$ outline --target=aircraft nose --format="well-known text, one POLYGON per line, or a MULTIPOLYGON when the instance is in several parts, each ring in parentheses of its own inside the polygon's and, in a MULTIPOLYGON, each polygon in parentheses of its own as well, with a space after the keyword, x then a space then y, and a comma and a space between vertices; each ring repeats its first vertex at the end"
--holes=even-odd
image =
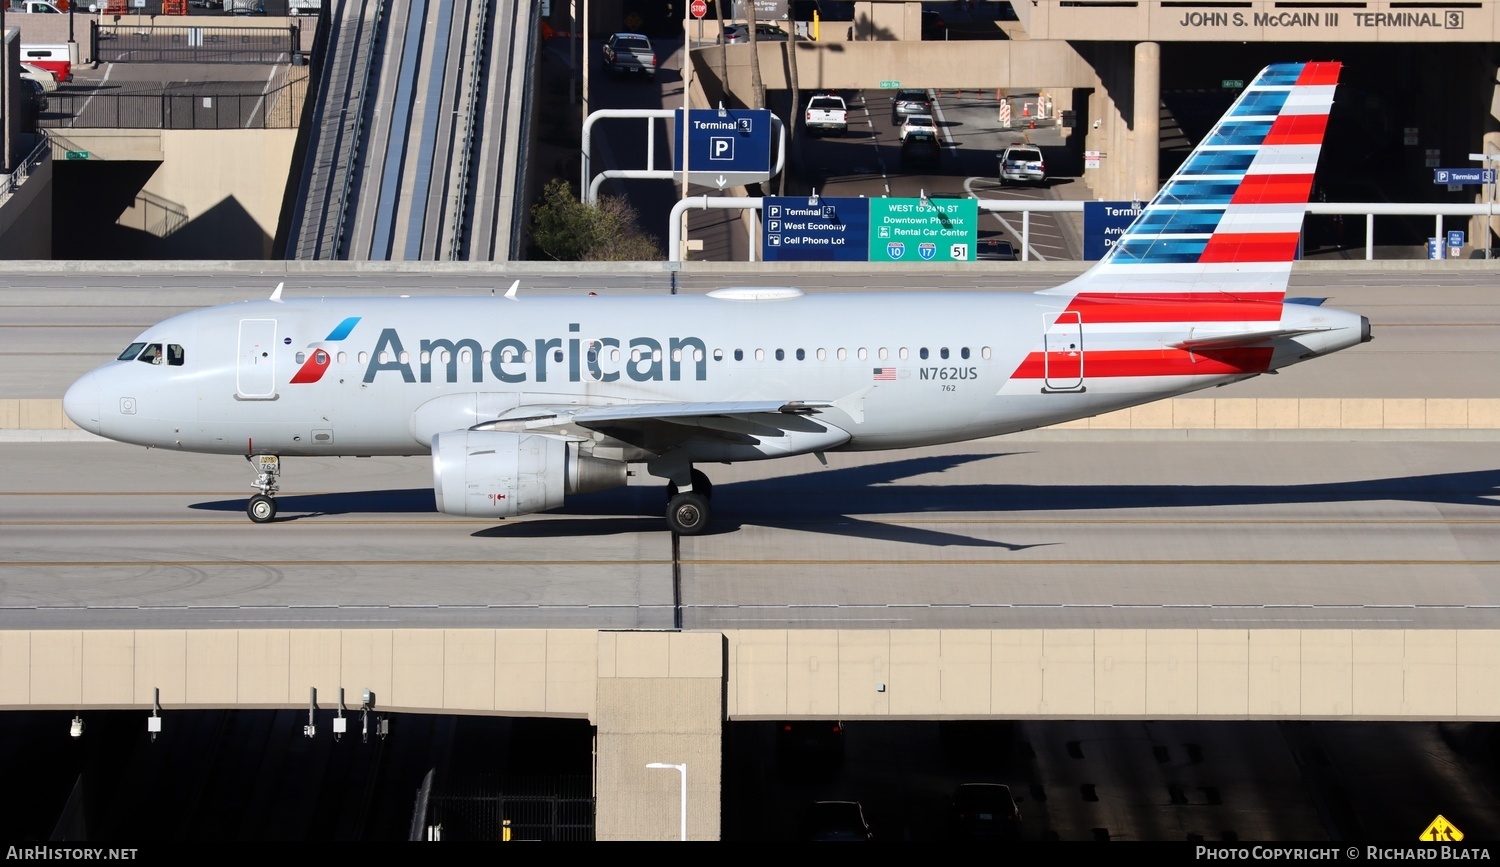
POLYGON ((101 430, 100 418, 101 388, 97 376, 94 372, 90 372, 79 379, 67 390, 63 398, 63 409, 70 420, 80 428, 95 434, 100 434, 101 430))

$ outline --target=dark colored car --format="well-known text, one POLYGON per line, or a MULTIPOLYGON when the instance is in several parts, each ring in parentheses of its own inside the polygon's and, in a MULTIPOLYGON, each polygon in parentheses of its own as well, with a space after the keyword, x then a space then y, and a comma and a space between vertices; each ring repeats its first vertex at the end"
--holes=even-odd
POLYGON ((932 104, 926 89, 900 89, 893 98, 891 119, 893 125, 900 124, 906 116, 914 114, 932 114, 932 104))
POLYGON ((1007 784, 970 782, 959 784, 953 793, 950 809, 950 829, 957 837, 1002 837, 1013 838, 1018 835, 1021 813, 1007 784))
POLYGON ((935 134, 923 131, 911 131, 901 143, 901 163, 903 170, 937 167, 941 161, 941 146, 935 134))
POLYGON ((842 766, 845 748, 845 730, 841 721, 809 720, 805 721, 783 721, 777 725, 776 755, 778 762, 784 771, 809 775, 821 775, 837 769, 842 766))
POLYGON ((1009 261, 1018 261, 1019 257, 1015 247, 1010 241, 992 238, 978 240, 976 253, 978 259, 1009 261))
POLYGON ((803 827, 805 839, 817 841, 873 841, 873 835, 863 813, 861 804, 857 801, 837 801, 831 800, 814 802, 806 813, 803 827))
POLYGON ((929 41, 947 39, 948 25, 940 13, 933 11, 923 11, 922 16, 922 28, 921 39, 929 41))
MULTIPOLYGON (((758 22, 756 26, 756 42, 786 41, 790 39, 790 34, 778 26, 771 24, 758 22)), ((749 39, 749 29, 747 24, 726 25, 719 39, 719 43, 730 44, 748 43, 749 39)))
POLYGON ((28 107, 33 119, 41 112, 46 111, 49 104, 47 95, 42 85, 37 81, 30 79, 19 79, 29 95, 28 107))

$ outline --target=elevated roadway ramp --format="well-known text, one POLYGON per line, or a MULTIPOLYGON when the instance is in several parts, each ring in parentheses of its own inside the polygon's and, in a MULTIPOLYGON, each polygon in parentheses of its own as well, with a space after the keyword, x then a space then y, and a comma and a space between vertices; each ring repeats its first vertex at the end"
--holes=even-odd
POLYGON ((523 159, 534 30, 532 5, 515 0, 422 0, 413 4, 376 0, 348 0, 336 7, 323 44, 318 94, 287 236, 286 258, 320 260, 508 260, 516 243, 521 186, 517 180, 523 159))

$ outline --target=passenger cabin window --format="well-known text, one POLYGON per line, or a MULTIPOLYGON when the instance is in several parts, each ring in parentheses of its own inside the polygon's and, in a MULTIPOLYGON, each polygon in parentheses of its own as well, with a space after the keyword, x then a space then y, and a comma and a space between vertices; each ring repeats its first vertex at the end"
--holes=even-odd
POLYGON ((162 344, 149 344, 136 360, 153 364, 161 364, 162 360, 162 344))
POLYGON ((781 361, 785 360, 785 354, 784 350, 779 348, 775 350, 775 358, 777 361, 781 361))
POLYGON ((142 343, 131 343, 117 358, 117 360, 124 361, 135 360, 144 348, 146 344, 142 343))
POLYGON ((919 355, 920 359, 925 360, 929 357, 929 350, 925 347, 919 348, 919 355))
POLYGON ((942 347, 939 351, 940 358, 945 360, 949 358, 950 355, 948 347, 942 347))
POLYGON ((963 347, 960 351, 960 357, 963 359, 968 359, 970 356, 970 351, 968 347, 963 347))
POLYGON ((734 360, 737 361, 744 361, 744 353, 742 349, 736 349, 733 354, 734 360))

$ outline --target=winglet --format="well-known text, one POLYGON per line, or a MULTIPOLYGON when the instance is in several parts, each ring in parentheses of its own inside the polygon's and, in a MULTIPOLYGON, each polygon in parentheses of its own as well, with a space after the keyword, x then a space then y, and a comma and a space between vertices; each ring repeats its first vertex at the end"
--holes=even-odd
POLYGON ((504 296, 506 298, 512 300, 516 300, 517 296, 516 294, 520 283, 519 279, 516 279, 508 289, 504 296))
POLYGON ((282 293, 284 286, 284 282, 279 282, 271 295, 269 300, 276 302, 280 302, 282 293))

